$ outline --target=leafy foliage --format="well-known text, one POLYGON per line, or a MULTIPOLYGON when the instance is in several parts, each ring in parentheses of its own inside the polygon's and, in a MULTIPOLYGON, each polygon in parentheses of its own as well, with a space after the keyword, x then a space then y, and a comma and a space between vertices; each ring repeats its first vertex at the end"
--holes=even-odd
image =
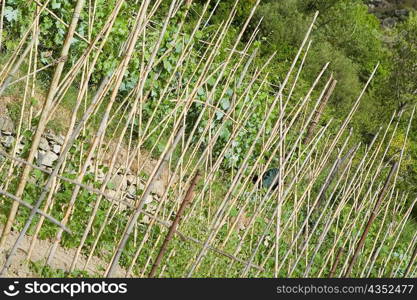
MULTIPOLYGON (((326 124, 332 118, 338 126, 344 121, 353 101, 359 94, 370 72, 377 63, 381 63, 375 82, 366 95, 353 122, 352 144, 364 143, 369 144, 376 131, 397 107, 403 103, 414 103, 416 99, 417 17, 413 15, 391 33, 384 32, 375 16, 369 14, 362 1, 334 0, 313 0, 263 1, 250 25, 253 30, 261 19, 259 34, 247 49, 249 54, 259 51, 251 66, 246 71, 240 55, 230 55, 230 51, 255 1, 239 1, 236 16, 223 42, 208 64, 207 41, 211 40, 222 22, 224 13, 235 5, 235 1, 221 1, 212 19, 190 35, 206 1, 195 1, 193 12, 186 16, 182 11, 173 17, 164 35, 143 89, 144 99, 141 103, 142 118, 152 128, 158 128, 149 135, 143 146, 148 149, 156 148, 152 155, 157 156, 164 152, 169 132, 157 126, 162 122, 170 129, 177 118, 183 118, 187 126, 185 137, 202 152, 210 146, 214 158, 224 155, 221 168, 226 178, 241 166, 248 154, 248 165, 253 165, 257 159, 262 166, 272 157, 271 166, 277 166, 279 159, 257 137, 260 132, 265 136, 271 135, 280 114, 279 108, 272 110, 270 119, 266 117, 288 68, 292 61, 316 10, 321 12, 312 37, 313 41, 302 75, 286 108, 290 112, 304 96, 325 64, 331 62, 329 69, 338 83, 329 105, 325 111, 320 124, 326 124), (182 102, 183 94, 195 91, 186 116, 172 113, 177 104, 181 110, 188 104, 182 102), (253 83, 248 79, 274 54, 272 61, 253 83), (381 37, 391 34, 397 37, 393 44, 385 44, 381 37), (237 124, 233 117, 248 113, 244 124, 237 124), (269 84, 263 84, 261 78, 272 73, 269 84), (227 59, 235 68, 221 68, 227 59), (251 103, 251 111, 246 111, 247 103, 251 103), (240 125, 246 130, 235 132, 240 125)), ((41 63, 44 67, 58 57, 66 35, 66 26, 61 22, 70 23, 74 2, 66 0, 52 0, 49 8, 62 22, 45 12, 41 16, 40 41, 41 63)), ((309 245, 323 242, 323 246, 314 258, 314 274, 319 272, 317 266, 324 265, 328 248, 344 246, 340 234, 342 226, 350 227, 352 236, 359 235, 372 203, 364 203, 364 210, 358 210, 349 198, 339 212, 341 224, 332 227, 326 240, 321 240, 320 235, 326 230, 324 220, 313 219, 317 226, 309 245)), ((95 68, 90 84, 97 85, 103 77, 116 69, 123 54, 123 47, 132 29, 132 16, 136 13, 134 0, 125 3, 95 68)), ((144 39, 140 38, 122 82, 118 96, 119 104, 140 82, 144 63, 148 63, 161 35, 161 21, 168 11, 165 2, 144 39)), ((65 68, 71 68, 86 49, 87 45, 80 37, 90 40, 101 30, 116 1, 96 0, 94 22, 90 24, 85 10, 77 30, 78 36, 72 42, 69 60, 65 68)), ((13 51, 36 11, 34 2, 19 0, 9 0, 5 10, 6 32, 6 50, 13 51)), ((417 166, 417 140, 406 143, 405 131, 400 128, 387 154, 389 160, 396 156, 405 143, 411 154, 405 160, 398 183, 403 191, 409 191, 416 195, 417 166)), ((79 243, 98 195, 85 190, 79 193, 69 226, 74 235, 63 234, 63 247, 75 248, 79 243)), ((105 256, 113 251, 117 234, 126 226, 131 210, 115 211, 111 221, 104 231, 96 252, 105 256)), ((264 276, 273 276, 274 262, 272 258, 264 262, 265 254, 273 249, 274 230, 267 227, 268 220, 258 217, 253 229, 257 236, 266 232, 266 238, 254 260, 258 264, 266 263, 264 276)), ((59 220, 63 218, 75 186, 64 181, 55 195, 56 202, 50 214, 59 220)), ((199 249, 196 245, 185 245, 178 239, 170 246, 182 252, 167 269, 166 273, 175 277, 177 269, 184 269, 188 264, 187 258, 199 249)), ((86 249, 91 248, 110 208, 110 202, 102 201, 91 232, 86 241, 86 249)), ((28 184, 22 199, 33 204, 41 192, 43 174, 34 170, 32 176, 36 181, 28 184)), ((223 248, 232 251, 239 245, 244 256, 250 256, 251 243, 243 243, 239 231, 231 233, 223 248)), ((228 267, 228 259, 216 257, 211 253, 199 275, 212 274, 210 265, 214 260, 230 274, 238 275, 239 266, 228 267)), ((191 220, 183 230, 190 235, 205 238, 208 227, 197 218, 191 220)), ((256 197, 265 195, 266 190, 259 190, 259 196, 245 193, 235 201, 249 203, 245 212, 248 217, 254 216, 257 208, 256 197)), ((131 263, 139 241, 131 237, 119 263, 127 268, 131 263)), ((86 143, 72 148, 70 153, 75 159, 68 163, 68 169, 77 170, 79 161, 90 146, 86 143)), ((164 231, 161 226, 153 226, 149 233, 143 225, 135 228, 141 233, 147 232, 154 247, 160 244, 159 238, 164 231)), ((370 240, 363 251, 365 257, 373 256, 372 239, 379 235, 379 226, 384 221, 378 220, 370 232, 370 240)), ((290 213, 296 209, 297 198, 283 204, 283 222, 292 221, 290 213)), ((408 261, 406 243, 401 243, 396 249, 395 259, 397 264, 408 261)), ((279 252, 282 256, 291 245, 293 232, 283 232, 279 252)), ((227 193, 220 177, 213 181, 216 202, 227 193)), ((56 235, 57 227, 49 224, 42 227, 39 238, 48 239, 56 235)), ((293 225, 301 228, 308 215, 308 209, 304 207, 293 225)), ((144 128, 137 126, 142 120, 135 119, 130 128, 139 137, 146 133, 144 128)), ((145 247, 138 260, 142 265, 152 254, 152 249, 145 247)), ((332 195, 328 211, 330 216, 341 200, 332 195)), ((99 187, 91 172, 84 176, 84 183, 99 187)), ((219 233, 222 242, 229 233, 229 223, 221 226, 219 233)), ((379 276, 378 271, 386 262, 379 258, 370 276, 379 276)), ((39 270, 45 276, 68 276, 53 270, 39 270)), ((413 223, 407 223, 404 240, 411 240, 413 223)), ((387 213, 391 224, 399 224, 402 216, 387 213)), ((303 178, 295 189, 301 192, 310 183, 303 178)), ((307 262, 302 262, 293 275, 302 276, 307 262)), ((19 227, 28 216, 28 210, 21 210, 19 217, 19 227)), ((317 182, 323 184, 328 173, 327 169, 318 176, 317 182)), ((392 249, 380 245, 381 256, 388 255, 392 249)), ((229 212, 230 217, 239 217, 239 211, 233 206, 229 212)), ((299 133, 291 132, 287 135, 288 141, 293 142, 299 133)), ((210 216, 210 205, 201 208, 205 217, 210 216)), ((325 144, 319 143, 317 153, 326 152, 325 144)), ((7 201, 1 212, 6 215, 11 204, 7 201)), ((14 179, 8 188, 15 191, 17 183, 14 179)), ((75 175, 69 171, 63 175, 74 180, 75 175)), ((316 90, 308 100, 315 100, 319 96, 316 90)), ((248 42, 251 36, 246 32, 243 41, 248 42)), ((244 44, 239 42, 237 50, 242 52, 244 44)), ((320 184, 311 190, 318 195, 320 184)), ((294 160, 304 154, 297 153, 290 159, 294 160)), ((45 72, 43 80, 47 81, 50 74, 45 72)), ((218 276, 224 275, 223 271, 214 270, 218 276)), ((396 244, 391 236, 387 243, 396 244)), ((33 133, 29 131, 24 134, 29 138, 33 133)), ((274 208, 275 201, 266 205, 274 208)), ((336 133, 331 129, 330 139, 336 133)), ((387 267, 387 273, 396 271, 387 267)), ((296 80, 293 74, 289 82, 296 80)), ((357 158, 352 165, 358 166, 357 158)), ((84 138, 91 137, 87 131, 84 138)), ((166 209, 174 207, 172 202, 166 209)), ((301 144, 297 150, 304 150, 301 144)))

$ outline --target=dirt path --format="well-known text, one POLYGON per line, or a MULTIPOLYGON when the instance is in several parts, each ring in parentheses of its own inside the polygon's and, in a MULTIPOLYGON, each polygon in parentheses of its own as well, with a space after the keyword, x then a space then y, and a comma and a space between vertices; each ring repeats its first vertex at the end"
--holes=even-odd
MULTIPOLYGON (((39 277, 40 275, 31 270, 26 259, 28 249, 31 241, 31 237, 25 236, 25 237, 18 249, 13 263, 5 277, 39 277)), ((54 269, 68 270, 75 254, 75 249, 65 249, 61 247, 58 247, 55 257, 50 265, 54 269)), ((44 262, 52 244, 50 240, 38 240, 33 251, 31 261, 36 262, 40 261, 44 262)), ((102 270, 106 268, 107 263, 98 257, 94 256, 91 259, 85 271, 86 271, 92 276, 102 276, 103 272, 102 270)), ((18 232, 12 232, 5 244, 5 249, 0 249, 0 267, 3 265, 6 255, 13 245, 18 236, 18 232)), ((82 269, 87 259, 85 256, 80 256, 78 262, 76 269, 82 269)), ((115 277, 125 277, 126 271, 119 267, 115 271, 115 277)), ((0 232, 2 231, 2 227, 0 227, 0 232)))

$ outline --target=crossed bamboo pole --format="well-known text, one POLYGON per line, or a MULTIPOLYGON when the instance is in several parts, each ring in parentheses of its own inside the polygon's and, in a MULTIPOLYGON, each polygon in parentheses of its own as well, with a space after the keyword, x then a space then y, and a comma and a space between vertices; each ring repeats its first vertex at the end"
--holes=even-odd
MULTIPOLYGON (((263 124, 255 140, 261 147, 261 155, 273 153, 264 165, 259 158, 249 165, 248 160, 254 152, 252 147, 245 154, 244 162, 237 172, 232 172, 227 181, 227 189, 219 201, 212 194, 213 183, 222 179, 220 172, 226 151, 233 148, 233 139, 244 132, 252 113, 253 101, 247 101, 256 83, 261 83, 254 97, 265 85, 274 88, 261 73, 272 59, 253 73, 249 71, 255 54, 248 54, 257 32, 256 28, 243 50, 237 49, 245 24, 225 62, 211 69, 214 60, 236 12, 236 5, 229 16, 212 36, 212 41, 204 42, 208 47, 199 60, 192 77, 198 76, 196 85, 192 86, 190 81, 182 88, 176 88, 177 95, 174 108, 154 127, 158 110, 169 93, 178 73, 181 78, 181 65, 191 57, 194 45, 189 41, 162 91, 148 120, 143 119, 143 107, 149 96, 144 91, 144 84, 151 69, 159 64, 172 50, 171 46, 163 57, 155 58, 160 46, 158 40, 154 46, 150 61, 140 65, 142 80, 122 102, 133 100, 133 109, 129 111, 121 105, 115 110, 127 118, 125 123, 118 121, 113 134, 121 132, 115 150, 102 150, 108 125, 117 121, 110 116, 124 69, 128 64, 129 48, 135 47, 141 38, 141 48, 147 47, 145 40, 151 23, 160 26, 157 30, 163 32, 173 15, 181 8, 181 1, 171 3, 170 11, 162 25, 151 20, 161 2, 157 0, 149 12, 143 11, 143 30, 132 31, 121 50, 120 67, 104 81, 103 89, 99 88, 90 106, 86 105, 79 123, 76 127, 77 111, 86 97, 89 88, 86 84, 80 89, 62 155, 51 173, 36 167, 31 161, 19 160, 14 153, 4 155, 14 163, 23 165, 25 169, 39 169, 50 175, 41 196, 32 208, 31 216, 42 213, 31 244, 32 250, 45 218, 52 220, 48 212, 54 204, 53 192, 59 189, 59 181, 68 181, 75 185, 64 222, 54 223, 64 229, 73 208, 77 207, 77 195, 81 188, 99 195, 70 268, 74 270, 86 239, 91 235, 91 228, 103 198, 112 202, 89 254, 91 258, 103 232, 117 213, 119 205, 133 206, 121 200, 122 196, 112 197, 106 194, 105 183, 121 170, 114 165, 126 137, 128 144, 125 170, 133 165, 134 157, 141 157, 141 147, 160 128, 157 141, 161 140, 163 134, 170 132, 170 138, 145 187, 145 192, 136 199, 136 208, 110 263, 106 275, 111 276, 128 238, 142 239, 126 274, 131 275, 145 246, 149 246, 151 254, 142 268, 142 275, 146 272, 162 237, 152 241, 148 233, 159 224, 169 228, 169 221, 186 192, 185 187, 190 184, 190 179, 182 182, 183 177, 204 166, 204 183, 183 221, 184 228, 190 226, 195 219, 203 215, 202 203, 209 199, 209 232, 203 241, 177 232, 180 236, 201 246, 187 267, 189 277, 196 272, 209 251, 218 254, 209 270, 209 274, 218 274, 216 267, 223 257, 232 260, 232 266, 243 266, 242 276, 247 276, 251 267, 258 274, 264 273, 271 260, 274 265, 273 270, 275 277, 285 274, 291 276, 300 268, 304 268, 304 275, 309 276, 317 254, 327 245, 326 237, 333 226, 339 226, 341 213, 351 196, 353 201, 349 216, 353 218, 343 223, 339 233, 351 237, 343 242, 339 249, 347 249, 337 259, 331 270, 332 277, 339 269, 344 273, 354 266, 342 257, 350 257, 358 251, 353 246, 361 237, 352 235, 353 225, 361 221, 352 212, 360 208, 371 218, 370 207, 359 201, 363 194, 369 203, 378 203, 377 192, 382 194, 383 188, 377 181, 385 167, 382 163, 398 127, 397 123, 385 149, 381 152, 390 124, 381 141, 373 151, 368 150, 358 166, 354 161, 355 153, 362 150, 354 145, 342 158, 342 151, 336 147, 343 143, 343 150, 349 142, 347 127, 375 71, 370 78, 333 140, 327 137, 330 122, 318 130, 317 125, 336 82, 332 79, 328 81, 311 109, 310 100, 326 70, 327 64, 304 97, 294 105, 290 101, 295 90, 311 43, 307 35, 286 77, 265 116, 265 122, 272 119, 273 114, 279 113, 271 133, 267 133, 263 124), (90 149, 80 155, 80 171, 76 180, 68 180, 63 174, 68 148, 87 125, 88 120, 104 101, 111 88, 113 88, 101 126, 92 141, 90 149), (179 175, 180 181, 175 183, 172 176, 155 213, 149 213, 140 208, 163 164, 171 167, 175 144, 182 155, 172 168, 172 172, 179 175), (278 178, 279 188, 276 194, 271 187, 254 207, 249 198, 261 194, 250 183, 251 176, 258 170, 265 171, 277 161, 271 158, 276 155, 281 166, 278 178), (81 183, 93 158, 97 157, 95 175, 100 161, 100 154, 113 153, 109 171, 100 189, 95 189, 81 183), (254 220, 265 218, 274 230, 275 241, 258 267, 242 250, 248 242, 252 258, 258 252, 268 232, 259 237, 254 220), (215 121, 216 114, 222 111, 218 102, 213 104, 217 91, 223 98, 228 88, 241 87, 244 78, 246 86, 242 94, 233 91, 232 104, 214 133, 210 127, 215 121), (221 155, 216 157, 211 146, 199 152, 207 136, 211 145, 216 145, 222 128, 229 121, 233 122, 231 138, 221 150, 221 155), (240 241, 231 255, 229 243, 237 228, 239 218, 245 216, 247 210, 255 212, 240 241), (192 103, 200 103, 203 107, 189 135, 181 133, 185 125, 187 114, 192 103), (207 91, 207 101, 196 100, 195 93, 207 83, 207 78, 213 77, 217 79, 213 88, 207 91), (141 237, 136 233, 138 216, 143 213, 151 218, 146 234, 141 237), (138 120, 138 127, 143 130, 137 143, 133 144, 133 132, 129 125, 138 120), (291 245, 282 258, 278 251, 285 242, 288 229, 291 233, 291 245), (230 75, 220 84, 223 75, 227 69, 234 73, 243 67, 242 75, 237 81, 230 75), (195 144, 191 142, 201 124, 202 119, 207 116, 208 120, 195 144), (283 218, 284 209, 290 204, 294 198, 294 209, 288 220, 283 218), (324 232, 317 238, 312 235, 320 222, 324 222, 324 232), (300 132, 294 141, 288 142, 286 136, 296 130, 300 132), (318 216, 313 215, 314 207, 321 202, 324 208, 318 216), (228 226, 232 209, 238 209, 238 217, 228 226), (174 188, 178 200, 171 206, 168 201, 174 188), (218 232, 226 224, 226 238, 220 241, 218 232), (311 172, 312 178, 303 191, 298 190, 311 172), (317 183, 322 185, 319 198, 312 192, 317 183), (305 219, 299 218, 305 203, 309 208, 305 219), (328 181, 320 182, 319 175, 328 171, 328 181), (298 62, 299 66, 291 85, 289 78, 298 62), (232 65, 232 55, 241 55, 232 65), (330 199, 339 199, 337 203, 329 203, 330 199), (43 211, 39 208, 46 198, 43 211), (328 151, 319 151, 319 145, 328 151), (173 126, 166 121, 173 119, 173 126), (306 245, 299 246, 303 239, 306 245), (314 216, 316 222, 311 225, 314 216)), ((40 113, 45 123, 52 118, 62 99, 80 72, 84 83, 91 75, 95 62, 112 26, 108 21, 103 29, 104 38, 82 37, 83 41, 88 43, 88 48, 67 74, 57 74, 64 60, 57 62, 57 68, 47 100, 53 94, 48 110, 40 113), (97 51, 91 62, 92 51, 97 51)), ((24 52, 30 56, 29 61, 36 61, 36 17, 46 6, 35 0, 39 7, 34 20, 15 52, 22 51, 31 31, 34 37, 24 52)), ((394 205, 393 200, 380 206, 387 211, 391 204, 404 216, 393 228, 398 235, 391 244, 392 249, 384 261, 390 262, 410 211, 394 205)), ((358 265, 371 272, 379 253, 377 242, 386 242, 390 234, 381 235, 381 229, 372 247, 373 256, 358 261, 358 265)), ((334 244, 326 254, 326 263, 317 274, 324 273, 338 246, 341 237, 334 237, 334 244)), ((1 72, 3 85, 17 69, 12 67, 16 54, 1 72)), ((25 94, 30 79, 46 68, 37 69, 35 62, 33 69, 18 80, 26 79, 25 94)), ((48 259, 50 264, 62 234, 60 230, 48 259)), ((179 253, 172 248, 160 275, 168 268, 168 261, 179 253)), ((412 272, 415 255, 408 261, 407 274, 412 272)), ((78 34, 72 31, 74 19, 70 25, 64 24, 69 30, 67 37, 78 34)), ((392 188, 390 197, 397 200, 400 196, 392 188)), ((22 201, 17 192, 12 206, 22 201)), ((199 23, 207 23, 213 14, 212 10, 208 19, 200 18, 199 23)), ((95 16, 93 11, 90 15, 90 31, 95 16)), ((388 226, 388 217, 384 217, 381 227, 388 226)), ((230 268, 226 273, 235 275, 235 269, 230 268)), ((397 271, 406 262, 396 264, 397 271)), ((183 38, 179 31, 174 40, 183 38)), ((149 153, 157 152, 154 145, 149 153)), ((22 192, 25 184, 21 178, 22 192)), ((203 9, 206 14, 208 2, 203 9)), ((38 129, 36 136, 44 131, 38 129)), ((393 180, 395 186, 397 171, 393 180)), ((117 190, 122 194, 120 185, 117 190)))

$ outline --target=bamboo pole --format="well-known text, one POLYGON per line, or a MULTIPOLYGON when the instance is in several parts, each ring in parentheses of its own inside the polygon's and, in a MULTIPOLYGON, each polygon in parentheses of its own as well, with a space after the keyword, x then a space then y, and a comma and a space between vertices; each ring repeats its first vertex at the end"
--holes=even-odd
MULTIPOLYGON (((68 182, 75 185, 78 185, 89 192, 101 195, 106 199, 113 202, 117 203, 121 203, 129 207, 134 208, 131 204, 120 199, 109 195, 106 193, 104 193, 99 190, 77 181, 58 175, 53 175, 52 172, 42 168, 35 165, 31 165, 32 168, 39 170, 43 172, 51 175, 51 177, 55 176, 61 180, 68 182)), ((241 263, 243 263, 243 260, 231 254, 211 246, 210 245, 210 250, 218 254, 241 263)), ((150 213, 142 210, 141 212, 147 216, 151 219, 157 222, 167 228, 171 227, 171 223, 165 221, 156 217, 150 213)), ((195 238, 188 236, 177 230, 176 232, 181 238, 192 242, 201 245, 204 243, 195 238)), ((17 158, 12 157, 4 151, 0 150, 0 154, 8 158, 13 159, 20 163, 25 164, 29 164, 25 160, 17 158)), ((255 268, 262 271, 263 269, 255 264, 251 264, 251 267, 255 268)))
POLYGON ((321 116, 328 101, 332 94, 335 87, 337 83, 337 80, 333 79, 330 86, 326 92, 326 94, 321 102, 319 107, 315 113, 314 117, 307 131, 307 133, 304 140, 303 139, 303 144, 307 144, 310 140, 320 120, 321 116))
POLYGON ((358 243, 348 266, 348 268, 344 275, 345 278, 349 276, 363 246, 364 246, 366 238, 373 223, 374 222, 380 207, 385 196, 388 191, 391 181, 398 168, 398 162, 395 162, 392 166, 390 172, 387 177, 384 186, 379 195, 377 201, 373 210, 372 211, 364 230, 358 243))
POLYGON ((182 128, 177 134, 171 145, 166 148, 162 158, 156 166, 153 172, 153 174, 148 181, 147 186, 135 208, 135 212, 130 218, 128 224, 121 240, 118 246, 114 256, 105 274, 106 277, 111 277, 113 274, 123 251, 136 223, 140 213, 143 207, 145 199, 149 196, 156 179, 159 175, 161 173, 163 162, 168 160, 182 136, 184 134, 185 128, 182 128))
MULTIPOLYGON (((61 77, 65 62, 63 61, 58 63, 54 73, 46 99, 42 108, 42 112, 36 132, 33 138, 31 148, 27 159, 28 163, 32 163, 39 145, 41 137, 46 126, 47 116, 52 106, 58 84, 61 77)), ((72 20, 61 52, 61 57, 67 57, 73 36, 79 20, 80 13, 84 5, 85 0, 78 0, 75 7, 72 20)), ((8 218, 4 227, 0 241, 0 247, 2 247, 9 234, 18 210, 19 203, 14 201, 8 217, 8 218)), ((25 188, 31 169, 30 165, 25 165, 22 175, 15 194, 17 198, 21 197, 25 188)), ((10 255, 8 259, 10 259, 10 255)))
POLYGON ((12 68, 8 74, 8 76, 3 82, 0 87, 0 97, 8 87, 9 86, 12 79, 15 74, 19 69, 24 60, 31 50, 34 44, 37 40, 36 38, 33 38, 28 44, 23 52, 20 56, 18 60, 14 64, 12 68))
POLYGON ((403 277, 406 278, 408 277, 413 266, 415 261, 416 261, 417 255, 417 244, 416 244, 413 252, 412 256, 411 256, 405 271, 403 277))
MULTIPOLYGON (((78 175, 78 180, 80 180, 84 177, 87 167, 91 160, 101 137, 105 132, 112 107, 116 99, 116 97, 129 62, 132 56, 138 38, 146 23, 144 18, 149 1, 142 3, 140 8, 140 12, 137 17, 134 32, 135 33, 128 46, 125 56, 120 63, 120 64, 114 88, 107 105, 106 110, 99 127, 89 148, 87 154, 87 158, 86 158, 81 171, 78 175)), ((72 194, 68 209, 67 210, 62 221, 65 225, 68 222, 72 209, 75 203, 78 192, 80 188, 77 185, 72 194)), ((48 258, 46 263, 49 264, 54 256, 56 250, 61 239, 62 231, 58 231, 53 245, 49 253, 48 258)))
POLYGON ((36 212, 37 213, 44 217, 53 223, 58 226, 63 230, 70 234, 72 234, 71 230, 67 228, 67 227, 51 216, 36 208, 35 208, 31 205, 25 201, 17 197, 16 196, 5 191, 0 189, 0 194, 8 197, 12 199, 22 205, 30 209, 31 210, 35 210, 36 212))

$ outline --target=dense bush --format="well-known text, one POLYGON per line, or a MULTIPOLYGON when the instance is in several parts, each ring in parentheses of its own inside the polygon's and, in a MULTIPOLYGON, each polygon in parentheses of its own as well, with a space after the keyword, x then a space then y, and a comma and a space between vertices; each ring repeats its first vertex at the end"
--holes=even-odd
MULTIPOLYGON (((243 38, 247 42, 251 32, 262 18, 260 31, 247 53, 258 52, 246 76, 242 78, 243 64, 235 69, 227 67, 222 74, 219 70, 226 60, 254 2, 250 0, 238 2, 236 17, 222 44, 205 72, 210 75, 200 84, 197 79, 204 71, 199 63, 204 63, 205 46, 235 2, 231 0, 221 2, 207 26, 201 27, 194 37, 189 36, 206 1, 196 1, 182 28, 177 25, 186 17, 182 12, 176 15, 162 37, 162 45, 146 81, 144 89, 145 98, 141 103, 141 125, 149 121, 150 128, 159 128, 146 139, 145 148, 157 147, 151 155, 159 156, 165 149, 164 138, 170 134, 157 125, 173 110, 174 106, 193 90, 197 91, 185 118, 187 138, 191 136, 194 145, 202 140, 201 151, 210 147, 212 158, 217 159, 228 144, 220 174, 228 176, 240 167, 250 148, 255 149, 249 156, 248 166, 259 158, 262 167, 269 158, 273 158, 272 165, 277 166, 279 154, 272 153, 273 145, 260 157, 266 138, 271 135, 280 113, 277 107, 267 120, 266 114, 310 24, 313 13, 319 9, 321 13, 312 36, 312 45, 303 72, 291 99, 285 99, 289 112, 304 96, 327 61, 331 63, 325 77, 311 96, 310 103, 314 103, 323 84, 332 72, 338 83, 336 89, 320 120, 319 127, 331 118, 335 120, 326 138, 331 139, 362 89, 371 71, 377 63, 381 63, 377 76, 367 91, 356 116, 350 125, 354 129, 350 147, 362 143, 368 144, 378 129, 398 107, 407 109, 414 104, 417 87, 414 80, 417 74, 415 63, 417 57, 416 42, 417 17, 413 17, 390 32, 381 29, 378 20, 368 12, 362 1, 334 0, 329 1, 313 0, 263 1, 243 38), (270 85, 261 86, 260 80, 254 82, 251 90, 245 95, 245 89, 249 84, 249 78, 275 52, 275 57, 260 76, 270 74, 270 85), (241 115, 248 106, 251 102, 248 118, 239 134, 232 139, 232 134, 237 125, 232 120, 233 115, 241 115), (194 46, 184 62, 179 60, 188 41, 194 46), (390 44, 385 43, 383 37, 392 37, 390 44), (220 132, 215 143, 209 138, 220 132), (254 140, 262 129, 262 140, 254 140), (204 105, 206 101, 211 107, 218 106, 215 110, 204 105), (205 111, 200 122, 198 116, 205 111), (266 128, 261 129, 266 119, 266 128), (237 100, 244 99, 235 106, 237 100), (191 134, 196 125, 196 132, 191 134)), ((105 75, 116 68, 123 53, 123 48, 132 28, 132 16, 136 13, 134 1, 130 0, 124 5, 91 79, 92 91, 105 75)), ((168 2, 164 2, 152 24, 147 28, 146 41, 140 39, 121 86, 117 105, 138 83, 142 66, 149 61, 154 47, 161 34, 160 27, 168 7, 168 2)), ((7 3, 5 15, 6 25, 6 50, 12 52, 29 25, 28 21, 35 12, 35 3, 19 0, 12 0, 7 3)), ((66 32, 65 26, 49 14, 42 14, 40 36, 41 65, 45 65, 58 57, 66 32)), ((417 194, 415 183, 417 179, 417 142, 414 136, 407 144, 407 150, 398 179, 401 190, 417 194)), ((77 234, 72 236, 64 235, 63 246, 74 247, 80 242, 82 229, 96 197, 85 191, 80 194, 74 216, 77 220, 70 228, 77 234)), ((96 0, 96 19, 89 28, 88 14, 83 11, 77 33, 91 40, 100 31, 116 1, 96 0)), ((56 195, 56 204, 51 213, 59 219, 63 217, 65 206, 72 194, 73 184, 63 184, 56 195)), ((49 8, 66 23, 70 22, 74 1, 53 1, 49 8)), ((387 154, 386 162, 396 158, 405 141, 404 125, 400 127, 387 154)), ((87 44, 78 37, 74 39, 66 68, 70 68, 86 49, 87 44)), ((28 203, 33 203, 40 192, 40 185, 29 183, 23 197, 28 203)), ((327 165, 318 176, 317 183, 312 189, 313 194, 318 194, 328 174, 327 165)), ((283 208, 283 219, 288 220, 297 200, 289 197, 283 208)), ((350 221, 351 201, 347 199, 340 217, 341 221, 350 221)), ((127 216, 122 213, 114 218, 112 228, 125 227, 127 216)), ((126 267, 134 253, 133 241, 120 261, 126 267)), ((102 250, 110 250, 115 235, 108 229, 104 234, 106 244, 102 250)), ((296 124, 287 135, 287 144, 292 145, 299 134, 296 124)), ((323 248, 327 250, 339 236, 337 225, 323 248)), ((174 113, 164 124, 168 132, 181 115, 174 113)), ((39 233, 41 238, 49 238, 55 234, 56 228, 47 227, 39 233)), ((97 231, 109 203, 100 210, 93 227, 97 231)), ((293 232, 284 232, 280 251, 285 252, 291 243, 285 240, 293 232)), ((408 245, 403 242, 397 249, 396 258, 406 253, 408 245)), ((309 207, 302 207, 297 222, 303 223, 309 207)), ((260 233, 266 227, 266 219, 260 219, 255 226, 260 233)), ((295 189, 301 193, 309 183, 303 178, 295 189)), ((230 56, 230 65, 235 65, 242 57, 240 53, 230 56)), ((136 132, 145 129, 134 125, 135 136, 141 137, 149 132, 136 132)), ((380 219, 370 231, 371 239, 376 236, 380 219)), ((352 235, 360 234, 362 228, 354 222, 352 235)), ((95 185, 93 174, 87 174, 83 180, 95 185)), ((356 213, 357 219, 365 219, 368 209, 356 213)), ((211 189, 215 193, 224 193, 225 186, 211 189)), ((372 248, 366 248, 363 253, 368 257, 372 256, 372 248)), ((317 154, 326 152, 325 146, 319 144, 317 154)), ((337 205, 340 199, 334 196, 330 205, 337 205)), ((232 244, 238 244, 239 237, 232 236, 232 244)), ((317 257, 318 265, 324 263, 320 253, 317 257)), ((378 268, 384 266, 384 260, 377 260, 378 268)), ((238 213, 235 208, 229 212, 235 218, 238 213)), ((323 224, 319 224, 315 234, 323 230, 323 224)), ((222 185, 221 180, 213 180, 213 185, 222 185)), ((272 259, 267 265, 271 271, 274 263, 272 259)), ((249 209, 255 209, 255 201, 251 201, 249 209)), ((226 228, 221 228, 220 235, 227 234, 226 228)), ((394 215, 391 220, 402 219, 400 215, 394 215)), ((312 245, 318 241, 318 236, 313 236, 312 245)), ((90 237, 86 242, 90 246, 94 242, 90 237)), ((382 248, 381 253, 386 254, 391 250, 382 248)), ((302 276, 302 267, 294 275, 302 276)), ((364 202, 365 206, 371 207, 373 203, 364 202)), ((264 244, 263 251, 267 251, 269 246, 264 244)), ((291 159, 303 154, 299 151, 291 159)), ((45 82, 50 74, 45 71, 45 82)), ((37 180, 42 180, 40 171, 37 180)), ((294 81, 294 73, 289 81, 294 81)), ((417 129, 414 122, 412 130, 417 129)), ((358 164, 354 161, 352 169, 358 164)))

